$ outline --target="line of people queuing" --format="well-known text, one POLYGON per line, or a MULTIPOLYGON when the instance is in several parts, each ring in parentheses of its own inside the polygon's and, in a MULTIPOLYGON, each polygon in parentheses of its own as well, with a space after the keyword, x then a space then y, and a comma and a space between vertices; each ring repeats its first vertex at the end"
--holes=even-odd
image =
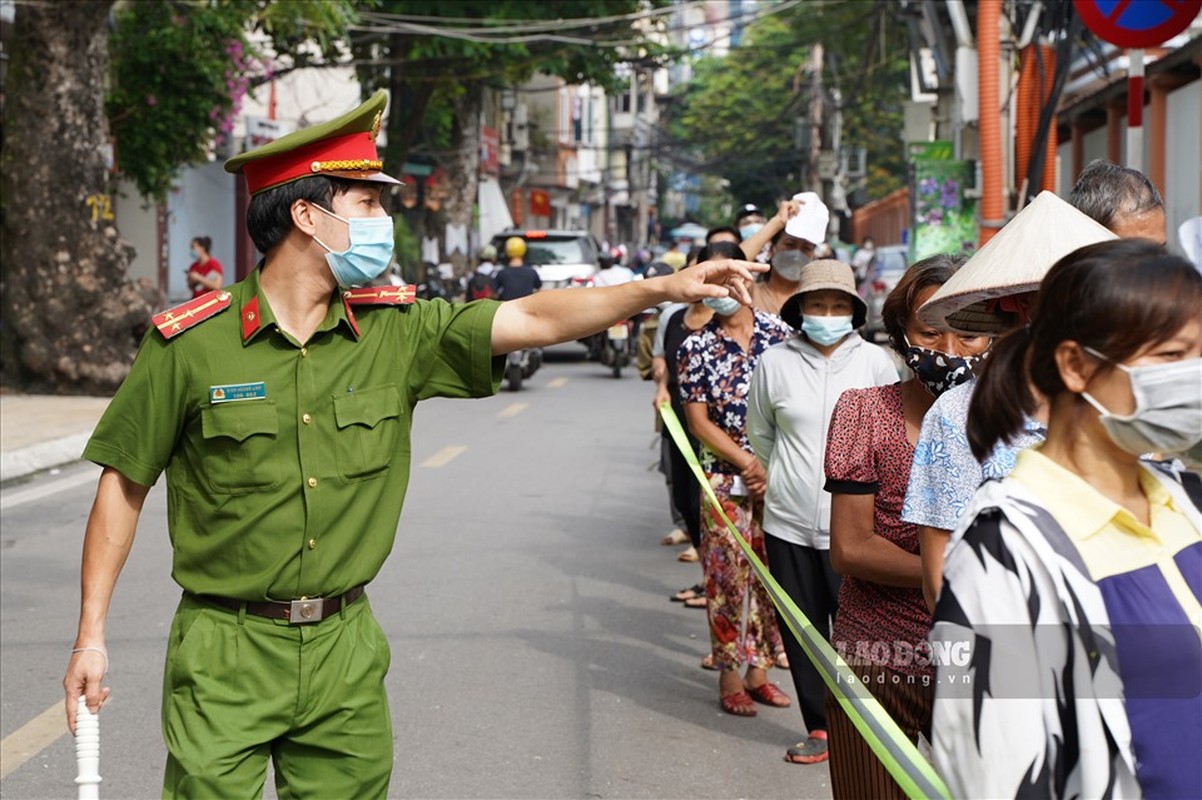
MULTIPOLYGON (((1194 471, 1202 461, 1202 272, 1165 249, 1164 202, 1142 173, 1096 161, 1080 177, 1068 202, 1042 193, 972 257, 940 253, 909 266, 881 311, 889 346, 876 346, 857 335, 868 313, 851 264, 813 255, 825 243, 826 211, 816 196, 797 196, 770 218, 713 229, 690 263, 716 258, 767 258, 771 270, 751 288, 754 308, 722 298, 664 309, 653 348, 656 407, 670 402, 726 515, 804 614, 856 672, 906 735, 928 754, 955 797, 1197 796, 1202 779, 1202 483, 1194 471), (932 640, 966 641, 968 661, 933 657, 932 640)), ((754 716, 757 704, 791 706, 792 698, 767 677, 773 664, 789 667, 806 735, 784 755, 793 764, 829 763, 835 798, 904 797, 805 656, 720 518, 706 509, 686 460, 665 438, 663 457, 676 530, 663 543, 689 545, 701 565, 701 581, 671 598, 707 610, 711 647, 702 665, 718 670, 718 704, 731 715, 754 716)))

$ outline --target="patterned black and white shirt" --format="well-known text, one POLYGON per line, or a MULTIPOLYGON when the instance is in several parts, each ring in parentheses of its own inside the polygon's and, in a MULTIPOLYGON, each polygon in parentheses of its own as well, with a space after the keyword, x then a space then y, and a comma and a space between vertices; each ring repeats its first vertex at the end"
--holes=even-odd
MULTIPOLYGON (((933 759, 954 797, 1130 798, 1158 794, 1147 782, 1152 772, 1139 757, 1141 736, 1147 740, 1147 723, 1132 713, 1147 697, 1130 698, 1141 677, 1131 664, 1130 627, 1113 618, 1113 579, 1092 575, 1089 547, 1099 545, 1067 531, 1049 510, 1046 496, 1013 477, 983 484, 953 537, 931 634, 932 652, 937 656, 936 700, 933 718, 933 759)), ((1195 533, 1202 529, 1202 497, 1198 477, 1147 466, 1144 477, 1168 494, 1166 502, 1195 533)), ((1155 702, 1178 702, 1179 718, 1194 719, 1202 698, 1153 698, 1155 702)), ((1201 543, 1195 542, 1177 553, 1183 572, 1192 572, 1201 543)), ((1136 652, 1137 663, 1167 656, 1170 663, 1180 663, 1180 652, 1136 652)), ((1199 768, 1196 756, 1169 766, 1179 780, 1185 770, 1199 768)), ((1197 738, 1193 730, 1171 731, 1182 742, 1197 738)), ((1185 624, 1185 639, 1197 639, 1196 626, 1185 624)), ((1198 676, 1196 654, 1184 670, 1198 676)), ((1198 598, 1188 591, 1185 604, 1196 610, 1198 598)), ((1165 747, 1142 756, 1163 760, 1165 747)), ((1165 716, 1161 728, 1180 724, 1165 716)), ((1197 642, 1185 641, 1190 653, 1197 652, 1197 642)))

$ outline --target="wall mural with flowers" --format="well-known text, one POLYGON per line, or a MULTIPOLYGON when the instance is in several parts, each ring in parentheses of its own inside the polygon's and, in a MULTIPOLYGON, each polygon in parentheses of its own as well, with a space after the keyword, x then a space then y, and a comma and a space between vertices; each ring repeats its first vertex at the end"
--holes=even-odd
POLYGON ((911 172, 914 197, 910 245, 911 262, 939 253, 972 252, 976 249, 978 237, 977 212, 977 200, 965 196, 965 190, 975 184, 970 162, 950 158, 950 148, 923 148, 912 148, 911 172))

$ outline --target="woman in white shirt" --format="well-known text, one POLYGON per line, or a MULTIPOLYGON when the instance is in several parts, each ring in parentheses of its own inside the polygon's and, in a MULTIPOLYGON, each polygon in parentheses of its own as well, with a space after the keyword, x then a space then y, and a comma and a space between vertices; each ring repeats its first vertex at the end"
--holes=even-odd
MULTIPOLYGON (((823 462, 830 419, 837 400, 846 389, 895 384, 900 375, 884 349, 864 341, 854 330, 865 323, 867 307, 857 294, 852 267, 835 260, 816 260, 802 268, 799 291, 782 306, 781 316, 801 334, 766 351, 757 367, 750 388, 747 420, 748 436, 768 475, 764 528, 769 567, 780 584, 826 639, 836 610, 839 580, 830 562, 830 494, 824 490, 823 462)), ((808 738, 788 750, 785 759, 793 763, 817 763, 828 759, 823 682, 782 619, 780 625, 799 702, 808 738)))

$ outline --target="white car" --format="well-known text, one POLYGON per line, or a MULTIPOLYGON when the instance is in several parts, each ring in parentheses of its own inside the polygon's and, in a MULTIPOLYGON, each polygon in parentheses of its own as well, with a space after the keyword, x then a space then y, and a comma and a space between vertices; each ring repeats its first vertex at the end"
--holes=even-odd
POLYGON ((908 245, 888 245, 878 248, 870 269, 871 278, 867 281, 865 300, 868 308, 867 321, 864 330, 864 338, 873 343, 884 338, 885 334, 881 312, 885 300, 907 269, 908 245))
POLYGON ((554 230, 512 230, 496 235, 491 242, 498 252, 498 264, 503 265, 507 263, 505 256, 505 241, 512 237, 522 238, 528 247, 523 262, 535 268, 545 289, 587 285, 591 283, 599 268, 599 248, 589 233, 582 231, 554 230))

